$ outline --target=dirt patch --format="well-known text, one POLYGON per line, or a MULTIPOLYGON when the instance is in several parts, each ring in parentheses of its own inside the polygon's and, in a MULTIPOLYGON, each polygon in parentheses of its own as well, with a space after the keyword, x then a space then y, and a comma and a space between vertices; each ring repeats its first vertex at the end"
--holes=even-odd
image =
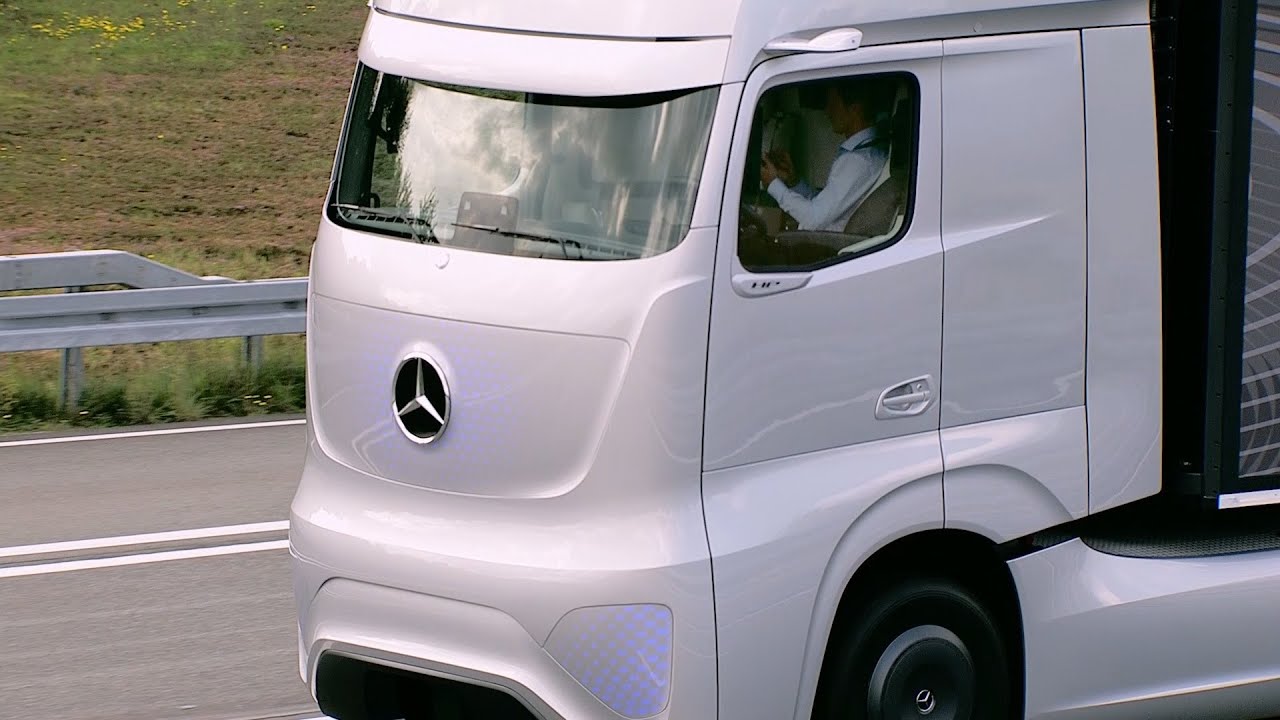
POLYGON ((22 227, 18 228, 10 228, 6 229, 0 228, 0 255, 13 254, 17 249, 16 245, 17 241, 37 233, 40 229, 33 227, 22 227))
MULTIPOLYGON (((0 67, 5 67, 6 83, 0 83, 0 174, 11 200, 0 207, 0 254, 111 248, 148 256, 190 272, 245 279, 304 275, 330 171, 367 5, 356 0, 304 5, 286 0, 261 0, 231 11, 217 1, 164 2, 171 17, 188 25, 183 31, 138 32, 113 44, 90 32, 52 38, 32 27, 48 18, 21 23, 0 11, 0 67)), ((125 17, 137 7, 126 0, 103 0, 95 15, 125 17)), ((83 14, 83 6, 72 0, 48 0, 46 13, 61 28, 60 10, 83 14)))

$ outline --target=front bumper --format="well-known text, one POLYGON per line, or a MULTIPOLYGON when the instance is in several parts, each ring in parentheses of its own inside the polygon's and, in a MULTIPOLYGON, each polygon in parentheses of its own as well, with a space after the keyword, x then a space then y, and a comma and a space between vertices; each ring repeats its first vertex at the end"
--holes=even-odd
POLYGON ((510 501, 454 495, 390 482, 352 470, 327 457, 312 438, 304 472, 291 512, 290 546, 299 624, 299 671, 315 696, 319 657, 328 653, 504 690, 542 719, 640 718, 704 720, 716 714, 715 637, 709 563, 700 502, 671 497, 665 507, 589 508, 575 495, 540 501, 510 501))

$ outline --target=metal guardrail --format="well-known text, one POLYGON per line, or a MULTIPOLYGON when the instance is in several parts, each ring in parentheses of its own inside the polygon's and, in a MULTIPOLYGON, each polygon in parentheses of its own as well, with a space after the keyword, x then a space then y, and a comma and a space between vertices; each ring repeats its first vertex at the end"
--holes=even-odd
POLYGON ((0 256, 0 292, 105 285, 121 285, 131 288, 154 288, 233 283, 230 279, 219 277, 200 277, 124 251, 107 250, 0 256))
POLYGON ((75 408, 83 381, 82 348, 87 347, 233 337, 244 337, 244 360, 255 368, 262 361, 262 336, 305 333, 307 278, 236 281, 220 277, 199 277, 129 253, 118 251, 84 251, 61 253, 0 256, 0 292, 65 289, 68 293, 0 297, 0 352, 58 349, 63 351, 61 402, 65 408, 75 408), (85 287, 120 285, 130 289, 81 292, 85 287))
POLYGON ((247 337, 304 332, 305 328, 305 303, 307 279, 264 280, 250 283, 0 298, 0 352, 73 348, 230 337, 247 337))

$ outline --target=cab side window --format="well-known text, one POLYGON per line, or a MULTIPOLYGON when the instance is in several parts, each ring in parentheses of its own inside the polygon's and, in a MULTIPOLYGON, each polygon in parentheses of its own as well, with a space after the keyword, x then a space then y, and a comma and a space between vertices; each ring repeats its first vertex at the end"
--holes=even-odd
POLYGON ((918 129, 918 87, 909 73, 830 78, 775 87, 764 93, 755 111, 740 206, 738 255, 744 268, 755 273, 812 270, 870 253, 892 244, 908 230, 918 129))

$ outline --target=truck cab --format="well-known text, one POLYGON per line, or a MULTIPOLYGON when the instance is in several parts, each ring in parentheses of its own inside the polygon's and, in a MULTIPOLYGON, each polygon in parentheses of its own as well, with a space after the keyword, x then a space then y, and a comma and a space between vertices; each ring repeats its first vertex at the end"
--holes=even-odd
POLYGON ((1280 644, 1260 639, 1280 588, 1280 523, 1267 508, 1277 472, 1265 461, 1227 467, 1243 433, 1270 427, 1271 413, 1243 423, 1230 393, 1243 345, 1214 342, 1213 329, 1244 313, 1244 224, 1225 210, 1247 204, 1250 151, 1248 121, 1226 111, 1250 80, 1224 59, 1252 42, 1256 8, 1190 9, 1132 0, 854 1, 648 0, 644 2, 372 0, 312 261, 308 319, 308 450, 289 531, 299 626, 299 670, 325 713, 340 720, 894 718, 1266 718, 1280 713, 1280 644), (1212 44, 1190 42, 1204 17, 1213 20, 1212 44))

